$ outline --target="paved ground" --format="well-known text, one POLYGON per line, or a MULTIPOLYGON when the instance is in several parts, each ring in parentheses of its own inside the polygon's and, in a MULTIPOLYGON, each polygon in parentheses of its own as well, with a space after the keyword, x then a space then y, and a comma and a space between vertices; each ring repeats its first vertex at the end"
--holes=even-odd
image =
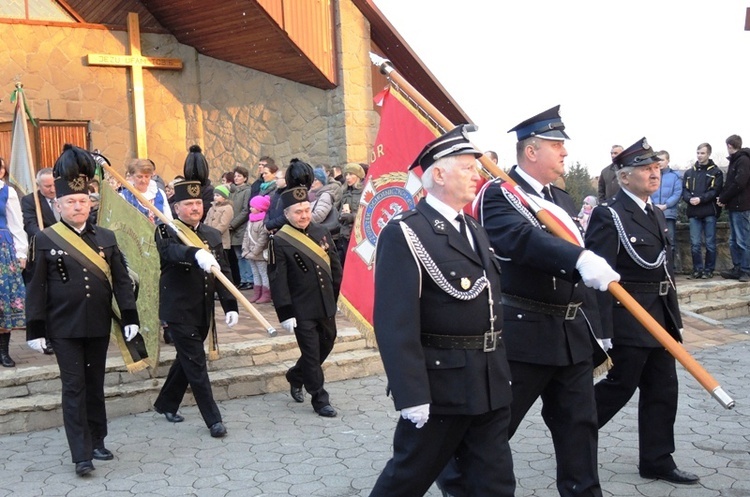
MULTIPOLYGON (((391 453, 391 439, 397 414, 386 396, 383 376, 330 383, 331 398, 341 416, 329 420, 316 416, 308 404, 295 404, 285 392, 223 402, 220 406, 230 435, 221 440, 211 439, 195 406, 182 409, 186 422, 169 425, 162 416, 147 413, 112 419, 106 444, 116 454, 115 461, 95 462, 97 470, 85 478, 75 477, 62 428, 0 437, 0 496, 64 495, 69 496, 282 496, 366 496, 391 453)), ((750 418, 748 385, 750 381, 750 318, 727 320, 724 329, 689 317, 686 321, 686 339, 695 356, 735 399, 738 407, 726 411, 680 368, 680 405, 676 427, 677 441, 676 460, 680 468, 701 475, 701 485, 688 487, 641 479, 637 471, 637 412, 634 400, 600 432, 600 475, 606 496, 750 496, 750 418)), ((556 497, 554 454, 536 405, 511 442, 518 484, 516 496, 556 497)), ((42 356, 29 356, 29 363, 50 360, 42 356)), ((236 340, 252 339, 238 329, 236 340)), ((427 495, 439 496, 434 487, 427 495)))

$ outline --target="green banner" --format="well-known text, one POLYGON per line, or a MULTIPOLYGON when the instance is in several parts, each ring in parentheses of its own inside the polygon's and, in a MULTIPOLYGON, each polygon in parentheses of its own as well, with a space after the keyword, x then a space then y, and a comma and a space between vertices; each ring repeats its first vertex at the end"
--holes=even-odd
MULTIPOLYGON (((129 268, 138 275, 139 289, 137 303, 140 321, 140 331, 145 342, 148 358, 144 360, 153 371, 158 364, 160 342, 159 338, 160 322, 158 315, 159 299, 160 260, 154 239, 155 226, 142 214, 118 194, 106 181, 102 181, 100 188, 101 197, 97 224, 115 232, 121 252, 125 255, 129 268)), ((125 357, 126 352, 123 348, 124 344, 121 336, 113 335, 125 357)))

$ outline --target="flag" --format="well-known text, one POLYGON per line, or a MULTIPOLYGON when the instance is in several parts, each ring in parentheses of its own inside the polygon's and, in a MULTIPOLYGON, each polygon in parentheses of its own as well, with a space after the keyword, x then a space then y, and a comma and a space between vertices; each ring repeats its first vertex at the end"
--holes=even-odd
POLYGON ((10 182, 20 189, 23 195, 31 193, 35 190, 34 183, 34 169, 31 151, 31 145, 27 126, 25 112, 36 127, 36 124, 27 107, 23 90, 18 83, 16 88, 11 95, 11 102, 16 102, 12 127, 11 150, 10 160, 8 170, 10 178, 10 182))
POLYGON ((148 367, 154 369, 158 366, 159 352, 159 338, 160 322, 158 316, 160 261, 154 238, 155 227, 146 216, 142 215, 113 189, 106 180, 100 183, 101 198, 97 221, 98 225, 112 230, 116 233, 118 246, 125 257, 129 269, 137 275, 139 283, 137 302, 140 324, 140 332, 145 344, 148 357, 140 361, 135 362, 121 333, 113 331, 113 338, 121 351, 125 364, 132 373, 148 367))
POLYGON ((380 125, 373 149, 372 159, 365 182, 348 249, 339 301, 339 306, 369 341, 373 341, 373 323, 374 285, 373 268, 377 238, 385 225, 396 214, 414 208, 422 194, 422 183, 416 172, 422 173, 420 168, 410 171, 409 167, 425 145, 439 134, 437 128, 414 108, 412 104, 397 92, 388 88, 376 96, 375 101, 382 106, 380 125))

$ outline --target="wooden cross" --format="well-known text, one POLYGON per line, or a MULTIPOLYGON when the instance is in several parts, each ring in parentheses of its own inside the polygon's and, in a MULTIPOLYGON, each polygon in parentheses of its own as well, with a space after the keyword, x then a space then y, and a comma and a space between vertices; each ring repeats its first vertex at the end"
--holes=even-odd
POLYGON ((105 66, 130 67, 130 71, 132 87, 132 97, 135 121, 135 130, 137 157, 142 158, 148 158, 143 79, 143 68, 181 70, 183 66, 181 59, 142 56, 141 49, 138 13, 128 13, 127 25, 130 55, 88 54, 87 59, 88 65, 105 66))

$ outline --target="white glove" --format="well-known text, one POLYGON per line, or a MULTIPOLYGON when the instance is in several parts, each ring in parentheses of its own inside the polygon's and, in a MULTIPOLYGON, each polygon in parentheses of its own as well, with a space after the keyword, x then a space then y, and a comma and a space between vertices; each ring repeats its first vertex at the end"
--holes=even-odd
POLYGON ((123 330, 124 332, 126 342, 130 342, 137 334, 139 330, 139 326, 134 324, 130 324, 132 325, 126 325, 123 330))
POLYGON ((606 352, 610 350, 612 347, 612 341, 609 337, 604 339, 597 339, 597 341, 602 349, 606 352))
POLYGON ((281 323, 282 328, 289 333, 293 333, 297 325, 296 318, 292 317, 292 318, 287 319, 282 322, 281 323))
POLYGON ((422 405, 405 408, 401 410, 401 415, 403 418, 413 422, 416 426, 417 429, 423 427, 427 422, 429 418, 429 412, 430 404, 424 404, 422 405))
POLYGON ((46 339, 42 337, 37 339, 27 341, 27 344, 31 349, 44 354, 44 350, 47 346, 46 339))
POLYGON ((216 268, 220 268, 219 264, 215 258, 211 253, 204 249, 201 249, 196 252, 195 257, 196 261, 201 269, 202 269, 207 273, 211 273, 211 267, 215 266, 216 268))
POLYGON ((588 250, 584 250, 579 257, 576 264, 576 268, 581 275, 583 281, 586 286, 601 291, 607 291, 609 284, 620 280, 620 275, 611 268, 605 259, 588 250))
POLYGON ((225 321, 228 327, 230 327, 230 328, 234 326, 238 323, 238 312, 234 311, 230 311, 228 312, 227 312, 225 317, 225 321))

